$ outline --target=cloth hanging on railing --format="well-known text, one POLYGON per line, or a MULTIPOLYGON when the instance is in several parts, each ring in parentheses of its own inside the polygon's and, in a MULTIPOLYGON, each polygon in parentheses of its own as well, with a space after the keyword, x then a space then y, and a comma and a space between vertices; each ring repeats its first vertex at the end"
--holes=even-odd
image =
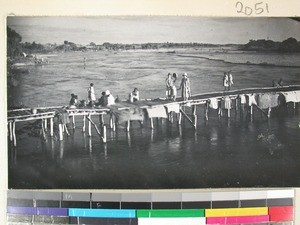
POLYGON ((275 93, 262 93, 264 94, 259 94, 258 97, 258 106, 263 109, 277 107, 278 105, 278 100, 279 94, 275 93))
POLYGON ((285 98, 285 101, 288 102, 300 102, 300 91, 291 91, 289 92, 281 92, 285 98))
POLYGON ((242 104, 246 104, 247 102, 246 103, 246 98, 244 94, 240 95, 239 96, 241 103, 242 104))
POLYGON ((217 98, 210 98, 209 101, 209 107, 213 109, 218 109, 219 107, 219 102, 217 98))
POLYGON ((232 102, 230 98, 230 96, 229 98, 228 96, 224 98, 224 108, 227 109, 231 109, 231 102, 232 102))
POLYGON ((127 121, 131 121, 136 120, 143 121, 144 119, 144 113, 143 109, 141 109, 137 107, 128 109, 120 110, 114 110, 112 111, 114 115, 115 115, 117 120, 120 124, 127 121))
POLYGON ((255 98, 255 94, 247 94, 248 98, 248 104, 249 106, 256 105, 257 105, 256 99, 255 98))
POLYGON ((172 112, 179 113, 180 109, 180 105, 176 103, 172 103, 172 104, 165 105, 166 108, 168 113, 172 112))
POLYGON ((149 118, 157 117, 162 118, 167 118, 167 115, 166 110, 164 106, 155 106, 147 108, 146 108, 148 115, 149 118))

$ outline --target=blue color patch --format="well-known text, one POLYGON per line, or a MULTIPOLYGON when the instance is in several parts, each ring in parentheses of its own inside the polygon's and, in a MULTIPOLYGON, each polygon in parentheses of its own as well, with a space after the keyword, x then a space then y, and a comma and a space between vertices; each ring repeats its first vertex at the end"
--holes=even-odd
POLYGON ((85 217, 104 218, 136 218, 136 211, 134 210, 119 210, 99 209, 84 209, 74 208, 70 208, 69 211, 69 216, 74 217, 85 217))

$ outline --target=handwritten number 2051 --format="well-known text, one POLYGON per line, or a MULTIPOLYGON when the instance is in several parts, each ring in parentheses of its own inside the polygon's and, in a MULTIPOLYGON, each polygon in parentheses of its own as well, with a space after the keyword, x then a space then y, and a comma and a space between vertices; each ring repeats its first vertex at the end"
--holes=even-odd
POLYGON ((268 3, 259 2, 254 5, 254 8, 247 6, 244 7, 243 3, 239 1, 235 4, 237 11, 237 13, 242 13, 248 16, 253 15, 251 14, 255 14, 257 15, 262 14, 265 10, 269 14, 268 3))

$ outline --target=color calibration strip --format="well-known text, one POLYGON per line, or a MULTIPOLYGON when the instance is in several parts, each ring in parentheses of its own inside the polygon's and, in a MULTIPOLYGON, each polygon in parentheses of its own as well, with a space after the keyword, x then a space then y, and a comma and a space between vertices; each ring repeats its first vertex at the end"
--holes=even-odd
POLYGON ((294 190, 275 190, 267 191, 220 192, 199 192, 189 193, 185 192, 181 193, 177 192, 167 193, 124 193, 70 193, 23 191, 8 191, 7 212, 8 223, 17 221, 21 222, 31 221, 34 225, 35 223, 68 224, 90 224, 151 225, 170 224, 199 225, 206 224, 210 225, 241 224, 259 224, 272 222, 272 224, 293 224, 294 212, 293 202, 294 196, 294 190), (202 205, 207 207, 198 207, 202 205))

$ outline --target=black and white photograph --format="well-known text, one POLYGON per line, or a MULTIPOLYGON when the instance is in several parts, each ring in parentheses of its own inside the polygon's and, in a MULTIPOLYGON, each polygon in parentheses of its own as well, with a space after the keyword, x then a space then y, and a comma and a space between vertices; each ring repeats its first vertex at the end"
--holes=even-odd
POLYGON ((300 18, 276 17, 216 17, 182 16, 8 16, 6 21, 7 47, 7 113, 8 189, 161 189, 295 187, 300 187, 300 118, 299 114, 300 90, 300 18))

